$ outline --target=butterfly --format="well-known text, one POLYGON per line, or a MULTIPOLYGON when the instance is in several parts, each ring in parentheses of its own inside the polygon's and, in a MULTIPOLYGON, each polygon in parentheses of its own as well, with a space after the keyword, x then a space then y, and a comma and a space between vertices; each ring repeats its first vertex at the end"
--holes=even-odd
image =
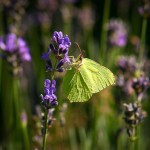
POLYGON ((115 84, 115 78, 113 73, 107 68, 90 59, 86 58, 85 57, 84 59, 82 54, 80 54, 77 59, 73 59, 71 66, 72 69, 67 71, 63 80, 63 92, 66 97, 71 101, 69 102, 82 102, 86 101, 90 99, 94 93, 97 93, 107 87, 115 84))

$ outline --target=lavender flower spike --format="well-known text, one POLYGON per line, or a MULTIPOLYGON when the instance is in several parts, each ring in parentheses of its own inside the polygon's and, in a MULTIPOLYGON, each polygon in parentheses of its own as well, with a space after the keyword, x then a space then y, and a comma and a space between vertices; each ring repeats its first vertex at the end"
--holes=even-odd
POLYGON ((108 40, 109 44, 113 46, 117 46, 122 47, 126 45, 127 41, 127 28, 125 24, 120 20, 111 19, 109 23, 106 25, 106 29, 108 32, 108 40))
POLYGON ((41 59, 45 59, 46 61, 46 70, 49 72, 55 72, 55 71, 59 72, 63 72, 65 71, 65 67, 64 67, 66 63, 71 63, 71 62, 68 56, 69 47, 71 46, 71 43, 69 38, 68 35, 63 36, 63 34, 60 30, 59 32, 55 31, 53 34, 53 37, 50 39, 53 41, 53 45, 51 42, 49 45, 49 49, 48 47, 47 53, 43 53, 41 59), (56 68, 53 68, 52 63, 50 59, 50 56, 49 58, 51 51, 54 55, 52 55, 56 57, 54 58, 57 59, 58 64, 57 62, 56 68))
POLYGON ((146 18, 150 17, 150 3, 146 3, 144 6, 138 7, 138 11, 140 15, 146 18))
POLYGON ((60 32, 55 31, 53 35, 53 38, 51 39, 54 43, 58 43, 61 38, 63 38, 63 34, 60 30, 60 32))
POLYGON ((26 43, 21 37, 17 38, 15 34, 11 33, 12 34, 8 34, 6 37, 6 43, 5 45, 4 40, 1 36, 0 39, 0 48, 5 52, 9 53, 10 55, 16 53, 17 53, 17 54, 19 61, 31 61, 31 57, 29 52, 29 48, 27 47, 26 43))
POLYGON ((144 94, 144 93, 147 89, 149 85, 149 78, 148 77, 140 76, 139 78, 135 78, 133 79, 132 88, 134 89, 136 94, 137 94, 138 100, 142 101, 140 100, 143 98, 144 94))
POLYGON ((55 94, 54 93, 56 90, 55 85, 56 87, 56 81, 54 80, 53 79, 52 84, 51 86, 51 81, 49 79, 45 79, 44 85, 45 87, 44 91, 45 95, 44 97, 42 93, 40 96, 40 97, 42 101, 41 104, 42 102, 43 107, 48 109, 57 105, 58 105, 57 98, 55 94))
POLYGON ((21 65, 24 61, 31 61, 31 56, 29 52, 29 49, 26 43, 21 37, 17 38, 17 36, 15 34, 11 33, 12 34, 8 34, 5 39, 2 37, 0 37, 0 49, 2 49, 2 52, 0 53, 0 57, 5 60, 10 64, 10 71, 12 75, 17 76, 22 74, 22 71, 23 69, 21 65))

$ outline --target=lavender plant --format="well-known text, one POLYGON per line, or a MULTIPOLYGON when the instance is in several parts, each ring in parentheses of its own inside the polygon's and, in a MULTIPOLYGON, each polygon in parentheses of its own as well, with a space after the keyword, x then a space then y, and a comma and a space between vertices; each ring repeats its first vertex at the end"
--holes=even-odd
POLYGON ((118 72, 120 74, 122 74, 122 80, 117 80, 118 85, 123 87, 123 89, 127 89, 128 91, 128 95, 130 95, 130 100, 132 97, 133 101, 133 102, 129 104, 124 103, 125 110, 124 115, 124 119, 127 125, 127 132, 132 142, 132 149, 134 149, 134 141, 137 140, 137 148, 139 148, 138 141, 139 141, 140 131, 139 133, 140 124, 144 119, 146 117, 146 113, 143 109, 142 111, 142 103, 144 99, 146 90, 147 90, 149 83, 149 77, 147 76, 148 72, 144 69, 144 57, 145 43, 145 39, 147 23, 147 18, 149 15, 149 4, 147 1, 144 6, 145 7, 139 7, 138 11, 143 17, 143 21, 141 35, 140 43, 138 49, 139 50, 138 57, 129 57, 131 58, 124 57, 119 60, 118 63, 119 68, 120 68, 118 72))
POLYGON ((45 59, 46 61, 46 70, 50 75, 50 80, 48 79, 46 79, 44 84, 45 88, 44 91, 45 95, 44 97, 42 93, 40 96, 42 101, 41 103, 43 107, 44 113, 43 126, 44 124, 43 133, 43 150, 45 150, 46 146, 46 136, 47 124, 50 126, 52 122, 52 113, 49 113, 51 116, 49 120, 48 117, 48 112, 51 112, 51 109, 56 106, 58 105, 58 103, 56 95, 54 93, 56 90, 55 85, 56 87, 56 82, 54 79, 54 73, 57 72, 64 72, 65 70, 65 63, 68 63, 69 65, 70 61, 68 55, 69 48, 71 45, 71 44, 70 40, 66 34, 64 37, 62 31, 58 32, 55 31, 51 40, 55 43, 54 44, 50 43, 48 50, 47 48, 47 53, 43 53, 41 59, 45 59), (55 63, 53 64, 50 57, 51 51, 55 59, 55 63))
POLYGON ((0 55, 2 59, 7 61, 9 65, 10 71, 10 72, 13 76, 17 76, 22 75, 23 71, 22 64, 24 61, 31 61, 31 57, 29 51, 29 49, 26 43, 21 37, 17 38, 17 36, 15 34, 11 33, 6 36, 6 39, 5 39, 2 37, 0 37, 0 48, 2 49, 2 53, 1 51, 0 55))
MULTIPOLYGON (((26 43, 22 38, 23 37, 17 37, 15 34, 11 33, 7 35, 6 34, 6 39, 2 37, 0 37, 0 47, 2 50, 0 53, 1 58, 8 63, 9 67, 9 70, 13 78, 12 77, 13 85, 12 89, 13 91, 13 102, 14 110, 15 114, 13 119, 15 120, 15 129, 16 133, 14 134, 17 136, 22 134, 19 131, 21 126, 21 130, 23 133, 23 138, 24 146, 28 149, 30 148, 29 143, 28 134, 26 128, 26 123, 24 123, 25 119, 23 119, 21 114, 23 106, 22 106, 20 98, 20 93, 19 76, 20 78, 23 74, 23 62, 27 61, 31 61, 31 57, 29 51, 29 49, 26 43)), ((13 113, 12 111, 11 113, 13 113)), ((25 116, 24 118, 26 118, 25 116)))
POLYGON ((129 30, 128 32, 128 26, 123 20, 119 19, 110 19, 110 21, 105 24, 105 30, 106 30, 108 35, 107 42, 107 53, 108 51, 109 52, 109 56, 108 54, 104 57, 109 60, 106 61, 108 66, 114 67, 112 66, 111 66, 115 60, 115 56, 121 55, 120 54, 127 44, 129 30))
POLYGON ((133 97, 135 97, 134 100, 135 100, 132 105, 132 103, 128 104, 125 103, 123 104, 125 108, 124 119, 128 126, 127 131, 130 138, 133 142, 133 139, 136 140, 136 136, 135 129, 139 124, 141 122, 142 122, 146 115, 145 114, 141 107, 141 103, 143 100, 145 96, 145 93, 148 87, 149 82, 149 78, 147 76, 146 77, 142 71, 140 76, 137 74, 138 66, 136 57, 132 56, 128 57, 123 56, 125 57, 120 57, 118 60, 118 74, 119 76, 116 81, 117 87, 118 85, 121 89, 121 90, 127 98, 129 100, 133 99, 133 97))
POLYGON ((125 46, 127 42, 127 32, 128 34, 127 29, 127 27, 123 21, 119 20, 111 19, 109 22, 108 24, 107 22, 106 29, 108 32, 108 44, 113 45, 111 46, 116 46, 121 47, 125 46))

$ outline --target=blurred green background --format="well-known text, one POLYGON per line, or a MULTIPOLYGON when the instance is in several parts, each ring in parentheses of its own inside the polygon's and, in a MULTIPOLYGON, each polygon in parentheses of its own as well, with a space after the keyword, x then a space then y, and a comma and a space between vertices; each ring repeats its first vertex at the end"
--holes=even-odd
MULTIPOLYGON (((40 134, 41 127, 40 123, 41 119, 37 114, 37 106, 41 104, 40 95, 44 89, 44 80, 49 77, 45 70, 45 62, 41 59, 42 53, 47 51, 54 31, 62 31, 64 35, 68 35, 72 44, 68 55, 77 57, 80 52, 74 42, 78 43, 81 49, 85 50, 85 57, 90 58, 99 63, 107 67, 117 76, 117 57, 122 55, 128 56, 133 55, 137 56, 137 52, 135 49, 134 40, 141 38, 142 18, 136 9, 143 4, 142 0, 61 0, 0 0, 0 36, 4 37, 9 33, 14 33, 18 36, 22 36, 24 40, 26 40, 29 47, 32 58, 32 62, 25 62, 23 65, 23 76, 19 78, 20 84, 14 83, 14 79, 9 73, 9 64, 0 58, 0 150, 4 150, 41 149, 41 142, 42 138, 40 134), (107 44, 108 34, 105 28, 105 24, 112 18, 121 20, 126 24, 128 32, 127 37, 127 44, 122 47, 112 47, 107 44), (22 110, 27 115, 27 119, 25 125, 16 131, 17 123, 14 118, 15 110, 13 99, 14 85, 17 85, 17 91, 22 110)), ((55 108, 54 115, 55 120, 52 126, 48 131, 47 142, 47 150, 129 150, 132 146, 126 131, 126 125, 123 119, 123 111, 122 104, 125 102, 129 104, 130 100, 120 93, 116 86, 109 87, 98 93, 93 95, 89 101, 84 103, 70 103, 65 97, 62 92, 62 84, 64 73, 56 73, 55 77, 57 84, 57 89, 56 94, 58 98, 59 105, 55 108), (64 115, 65 121, 65 126, 60 126, 61 117, 60 114, 61 108, 64 103, 67 103, 67 108, 64 115)), ((149 88, 146 97, 143 103, 143 109, 147 112, 147 116, 141 125, 138 143, 137 150, 149 150, 150 144, 150 99, 149 88)), ((146 35, 146 53, 148 64, 150 55, 150 20, 148 20, 146 35)), ((23 114, 17 114, 20 116, 23 114)))

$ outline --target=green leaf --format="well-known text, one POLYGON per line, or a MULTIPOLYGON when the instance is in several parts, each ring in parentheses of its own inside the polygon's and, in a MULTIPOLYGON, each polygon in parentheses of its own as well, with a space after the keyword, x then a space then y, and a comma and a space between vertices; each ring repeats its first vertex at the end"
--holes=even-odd
POLYGON ((63 91, 66 97, 72 102, 82 102, 86 101, 90 99, 93 93, 96 93, 111 85, 115 84, 115 78, 112 72, 108 69, 95 62, 92 60, 85 58, 84 57, 81 64, 79 67, 75 67, 71 70, 68 70, 64 78, 63 83, 63 91))

